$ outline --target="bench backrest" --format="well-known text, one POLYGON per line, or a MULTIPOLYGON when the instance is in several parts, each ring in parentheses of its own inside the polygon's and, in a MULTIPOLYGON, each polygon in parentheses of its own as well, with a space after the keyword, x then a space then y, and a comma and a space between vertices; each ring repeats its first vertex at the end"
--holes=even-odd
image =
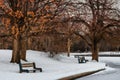
POLYGON ((35 63, 21 63, 20 61, 19 66, 20 70, 21 70, 26 67, 31 67, 35 68, 35 63))
POLYGON ((86 58, 84 56, 78 55, 74 55, 75 58, 86 58))
POLYGON ((33 63, 25 63, 20 65, 23 67, 34 67, 33 63))

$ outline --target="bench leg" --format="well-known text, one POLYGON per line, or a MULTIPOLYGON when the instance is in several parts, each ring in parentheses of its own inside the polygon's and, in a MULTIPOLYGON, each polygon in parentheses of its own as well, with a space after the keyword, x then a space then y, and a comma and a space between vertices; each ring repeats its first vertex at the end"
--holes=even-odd
POLYGON ((78 63, 81 63, 81 59, 78 58, 78 63))
POLYGON ((42 72, 42 68, 33 68, 40 71, 41 72, 42 72))
POLYGON ((36 72, 36 70, 33 70, 33 72, 36 72))
POLYGON ((42 69, 40 69, 40 72, 42 72, 42 69))

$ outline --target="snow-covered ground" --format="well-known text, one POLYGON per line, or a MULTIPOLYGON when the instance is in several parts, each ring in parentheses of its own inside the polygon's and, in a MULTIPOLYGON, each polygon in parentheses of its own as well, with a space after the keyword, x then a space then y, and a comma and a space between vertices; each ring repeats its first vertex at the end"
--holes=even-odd
MULTIPOLYGON (((112 68, 108 68, 104 71, 99 72, 95 74, 94 74, 81 78, 75 80, 120 80, 120 57, 100 57, 100 62, 103 62, 107 64, 107 65, 111 67, 112 68)), ((115 53, 114 51, 114 54, 120 54, 120 52, 118 53, 119 52, 115 53)), ((107 54, 109 53, 108 51, 107 54)), ((111 51, 111 53, 112 53, 112 52, 111 51)))
POLYGON ((43 72, 29 73, 19 73, 19 68, 18 64, 17 64, 10 63, 10 61, 12 54, 11 55, 12 51, 10 50, 0 50, 0 80, 56 80, 60 78, 76 74, 90 71, 101 69, 105 68, 105 63, 99 62, 100 63, 96 62, 92 62, 92 61, 86 63, 80 64, 78 64, 77 59, 72 56, 70 57, 69 58, 64 55, 58 55, 53 58, 51 58, 47 55, 49 54, 47 53, 36 51, 28 50, 27 53, 27 60, 30 62, 35 62, 37 67, 41 67, 43 70, 43 72))

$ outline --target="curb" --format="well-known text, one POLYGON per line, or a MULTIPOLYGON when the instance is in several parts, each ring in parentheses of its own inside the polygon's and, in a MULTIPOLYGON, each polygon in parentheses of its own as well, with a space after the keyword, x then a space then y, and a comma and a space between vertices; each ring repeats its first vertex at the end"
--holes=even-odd
POLYGON ((105 68, 101 69, 99 69, 94 71, 90 71, 82 73, 69 76, 59 79, 57 80, 72 80, 82 77, 92 74, 96 73, 97 72, 105 70, 105 68))

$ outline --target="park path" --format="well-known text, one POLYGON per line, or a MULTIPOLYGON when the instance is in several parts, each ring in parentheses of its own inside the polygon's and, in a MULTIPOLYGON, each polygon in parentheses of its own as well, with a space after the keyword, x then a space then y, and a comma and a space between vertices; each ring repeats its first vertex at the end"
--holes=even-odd
POLYGON ((98 74, 95 74, 84 77, 77 79, 75 80, 120 80, 120 64, 116 64, 112 62, 105 62, 107 65, 113 68, 115 68, 115 70, 109 71, 104 71, 98 74))

